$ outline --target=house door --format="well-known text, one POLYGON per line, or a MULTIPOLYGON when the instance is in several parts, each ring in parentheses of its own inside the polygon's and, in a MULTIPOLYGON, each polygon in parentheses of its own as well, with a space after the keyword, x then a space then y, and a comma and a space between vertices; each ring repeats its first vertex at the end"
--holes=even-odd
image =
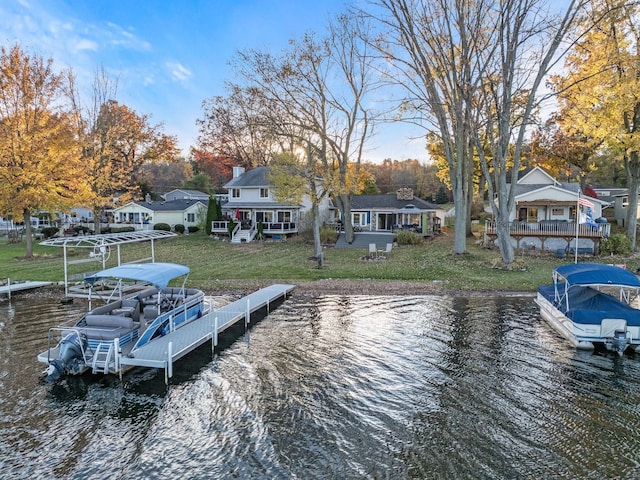
POLYGON ((377 219, 377 229, 380 230, 388 231, 392 230, 393 222, 393 215, 391 214, 378 214, 377 219))

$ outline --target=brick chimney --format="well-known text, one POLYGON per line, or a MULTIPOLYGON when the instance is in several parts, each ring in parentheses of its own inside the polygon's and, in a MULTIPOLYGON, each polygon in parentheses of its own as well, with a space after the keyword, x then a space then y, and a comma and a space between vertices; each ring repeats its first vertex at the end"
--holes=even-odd
POLYGON ((404 187, 400 188, 396 191, 397 199, 398 200, 413 200, 414 196, 413 191, 413 189, 409 187, 404 187))

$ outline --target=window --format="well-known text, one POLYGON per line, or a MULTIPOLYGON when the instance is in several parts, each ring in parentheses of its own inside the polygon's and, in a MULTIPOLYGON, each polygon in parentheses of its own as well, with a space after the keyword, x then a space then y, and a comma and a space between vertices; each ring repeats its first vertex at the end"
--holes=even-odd
POLYGON ((564 215, 564 208, 553 207, 551 212, 552 216, 560 216, 564 215))
POLYGON ((232 190, 231 188, 231 194, 232 198, 240 198, 240 189, 233 188, 232 190))
POLYGON ((269 189, 267 188, 260 188, 260 198, 268 198, 269 196, 269 189))
POLYGON ((527 210, 527 222, 537 222, 538 220, 538 208, 534 207, 529 207, 527 210))
POLYGON ((360 213, 353 213, 352 216, 352 224, 355 225, 361 225, 365 222, 363 222, 364 218, 364 215, 360 213))
POLYGON ((256 214, 256 222, 270 223, 273 222, 273 212, 269 211, 257 211, 256 214))
POLYGON ((187 222, 194 223, 195 221, 195 214, 193 213, 188 213, 187 216, 187 222))
POLYGON ((291 212, 289 211, 278 211, 277 214, 277 221, 280 222, 291 222, 291 212))
POLYGON ((628 205, 628 197, 623 197, 622 200, 622 205, 623 207, 627 207, 628 205))

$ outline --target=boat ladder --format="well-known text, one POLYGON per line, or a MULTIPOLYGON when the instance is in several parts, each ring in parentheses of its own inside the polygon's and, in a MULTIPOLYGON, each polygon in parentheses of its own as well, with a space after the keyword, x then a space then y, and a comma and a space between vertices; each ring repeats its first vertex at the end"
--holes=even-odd
POLYGON ((105 374, 109 374, 109 363, 113 354, 114 348, 114 344, 110 342, 108 343, 99 343, 94 353, 92 363, 92 373, 97 373, 101 371, 105 374))

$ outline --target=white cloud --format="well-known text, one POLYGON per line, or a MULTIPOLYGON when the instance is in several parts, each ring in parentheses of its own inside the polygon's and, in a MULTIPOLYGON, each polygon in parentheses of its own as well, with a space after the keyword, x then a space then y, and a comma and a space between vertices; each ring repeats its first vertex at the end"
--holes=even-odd
POLYGON ((98 50, 98 44, 94 41, 87 39, 78 39, 75 44, 74 47, 75 51, 81 51, 85 50, 96 51, 98 50))
POLYGON ((166 65, 171 71, 171 75, 175 80, 182 81, 186 80, 192 76, 192 72, 178 62, 167 62, 166 65))

